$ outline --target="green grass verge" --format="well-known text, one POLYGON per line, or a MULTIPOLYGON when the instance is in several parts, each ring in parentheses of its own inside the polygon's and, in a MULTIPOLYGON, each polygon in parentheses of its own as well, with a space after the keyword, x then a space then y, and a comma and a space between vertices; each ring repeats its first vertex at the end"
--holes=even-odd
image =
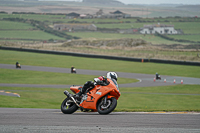
MULTIPOLYGON (((1 69, 0 67, 0 83, 8 83, 27 84, 53 84, 72 85, 83 85, 86 81, 90 81, 97 77, 97 76, 90 75, 74 74, 49 72, 31 71, 27 70, 23 70, 19 69, 15 70, 11 69, 1 69)), ((119 78, 119 82, 117 83, 121 84, 137 82, 139 81, 137 79, 119 78)))
MULTIPOLYGON (((199 87, 200 89, 200 85, 178 85, 174 86, 151 87, 124 88, 120 88, 121 93, 121 97, 119 98, 117 107, 115 111, 200 111, 200 104, 199 106, 200 99, 200 95, 185 95, 188 94, 200 94, 199 87), (158 94, 152 94, 156 92, 158 94)), ((62 92, 66 89, 42 88, 27 88, 19 87, 21 88, 15 87, 0 87, 0 90, 3 90, 11 92, 20 94, 21 97, 16 97, 0 96, 0 100, 4 102, 0 102, 0 107, 21 108, 44 108, 59 109, 62 101, 66 97, 62 92)))
POLYGON ((60 89, 44 88, 27 88, 19 87, 21 88, 15 87, 0 87, 0 90, 3 90, 11 92, 15 92, 19 94, 20 94, 20 98, 18 97, 2 96, 1 94, 0 97, 1 101, 5 101, 1 103, 0 102, 0 107, 20 108, 41 108, 58 109, 62 101, 65 97, 63 94, 64 89, 60 89))
POLYGON ((200 95, 194 95, 196 94, 200 94, 200 88, 199 90, 200 85, 175 85, 177 86, 172 86, 152 87, 147 87, 127 88, 120 88, 122 94, 119 100, 118 99, 118 104, 117 111, 124 111, 122 110, 131 111, 200 111, 200 104, 199 106, 200 99, 200 95))
POLYGON ((74 66, 78 69, 99 70, 110 71, 122 72, 135 73, 154 74, 157 72, 161 74, 162 75, 167 75, 178 76, 191 77, 200 78, 200 70, 198 66, 175 65, 170 64, 152 63, 146 63, 136 62, 126 61, 110 60, 91 58, 76 57, 70 56, 57 55, 45 54, 34 53, 24 52, 10 51, 4 50, 0 50, 0 52, 1 58, 0 63, 5 64, 13 64, 13 66, 17 60, 22 66, 24 65, 39 66, 56 67, 69 68, 73 65, 74 66))

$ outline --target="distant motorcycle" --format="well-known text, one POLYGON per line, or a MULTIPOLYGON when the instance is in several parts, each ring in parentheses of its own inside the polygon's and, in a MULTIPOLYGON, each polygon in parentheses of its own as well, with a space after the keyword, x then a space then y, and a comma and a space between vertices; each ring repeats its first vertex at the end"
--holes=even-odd
POLYGON ((161 78, 160 74, 156 74, 156 80, 161 80, 161 78))
POLYGON ((76 73, 76 71, 75 67, 72 66, 71 69, 71 73, 76 73))
MULTIPOLYGON (((61 111, 65 114, 71 114, 78 110, 80 108, 81 111, 84 112, 97 112, 100 114, 108 114, 112 112, 116 107, 117 105, 117 101, 120 96, 121 93, 120 92, 116 80, 111 79, 107 79, 107 83, 103 83, 99 85, 95 85, 95 87, 91 89, 86 91, 86 94, 82 94, 79 99, 79 100, 73 96, 76 96, 72 94, 71 95, 68 91, 64 91, 64 94, 68 97, 66 98, 65 98, 61 105, 61 111)), ((74 94, 78 93, 81 86, 71 86, 70 89, 74 94)))
POLYGON ((21 68, 21 66, 17 61, 16 66, 16 68, 21 68))
POLYGON ((73 67, 72 73, 76 73, 76 69, 74 68, 73 67))

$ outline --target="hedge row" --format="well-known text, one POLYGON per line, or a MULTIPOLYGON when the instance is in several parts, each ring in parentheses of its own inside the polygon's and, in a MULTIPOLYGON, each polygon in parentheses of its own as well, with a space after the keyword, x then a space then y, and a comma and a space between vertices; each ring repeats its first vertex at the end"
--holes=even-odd
POLYGON ((155 35, 168 40, 173 41, 179 42, 192 43, 200 43, 200 41, 193 41, 181 39, 177 39, 166 36, 167 35, 159 34, 158 31, 155 35))
POLYGON ((51 15, 68 15, 65 13, 42 13, 28 12, 12 12, 12 14, 38 14, 51 15))
MULTIPOLYGON (((137 19, 137 21, 135 22, 140 23, 154 23, 161 22, 160 20, 149 20, 137 19)), ((196 22, 200 22, 200 19, 193 20, 189 18, 187 19, 182 19, 174 20, 173 22, 196 22)), ((163 22, 172 22, 171 20, 164 20, 163 22)))
POLYGON ((7 12, 1 11, 0 10, 0 14, 9 14, 7 12))

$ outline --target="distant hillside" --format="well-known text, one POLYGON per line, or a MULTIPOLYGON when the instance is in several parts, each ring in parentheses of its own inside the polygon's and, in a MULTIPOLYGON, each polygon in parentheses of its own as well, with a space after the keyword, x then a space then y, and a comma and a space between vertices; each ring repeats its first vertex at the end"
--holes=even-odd
POLYGON ((137 6, 140 7, 138 6, 142 7, 140 6, 147 7, 175 7, 182 6, 182 4, 128 4, 133 6, 137 6))
POLYGON ((58 1, 53 0, 55 1, 51 1, 45 0, 47 1, 35 0, 0 0, 0 5, 7 5, 11 6, 16 5, 46 5, 44 4, 51 5, 61 5, 61 3, 65 3, 66 5, 66 3, 71 4, 75 3, 80 5, 84 4, 82 5, 88 5, 86 6, 90 5, 92 6, 96 5, 111 6, 124 6, 125 4, 116 0, 82 0, 82 2, 77 2, 76 0, 72 1, 62 1, 56 0, 58 1))
POLYGON ((177 8, 185 9, 193 11, 200 11, 200 5, 185 5, 183 6, 178 6, 177 8))
POLYGON ((114 0, 83 0, 82 2, 84 3, 95 4, 108 5, 126 5, 124 3, 114 0))

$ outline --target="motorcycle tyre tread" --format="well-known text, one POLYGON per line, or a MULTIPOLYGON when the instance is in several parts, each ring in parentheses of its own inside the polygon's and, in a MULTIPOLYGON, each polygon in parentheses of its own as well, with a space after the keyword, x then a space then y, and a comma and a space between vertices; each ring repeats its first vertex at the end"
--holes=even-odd
POLYGON ((65 114, 71 114, 78 110, 78 106, 74 103, 74 105, 73 105, 69 108, 68 109, 64 109, 63 107, 67 100, 71 99, 67 97, 62 103, 61 106, 61 111, 65 114))
MULTIPOLYGON (((112 102, 112 106, 107 110, 103 110, 103 112, 100 108, 101 105, 99 104, 102 102, 98 102, 97 106, 97 110, 99 114, 104 115, 106 115, 110 113, 115 109, 117 105, 117 101, 116 98, 113 97, 111 98, 112 102)), ((100 101, 101 101, 101 100, 100 99, 100 101)))

